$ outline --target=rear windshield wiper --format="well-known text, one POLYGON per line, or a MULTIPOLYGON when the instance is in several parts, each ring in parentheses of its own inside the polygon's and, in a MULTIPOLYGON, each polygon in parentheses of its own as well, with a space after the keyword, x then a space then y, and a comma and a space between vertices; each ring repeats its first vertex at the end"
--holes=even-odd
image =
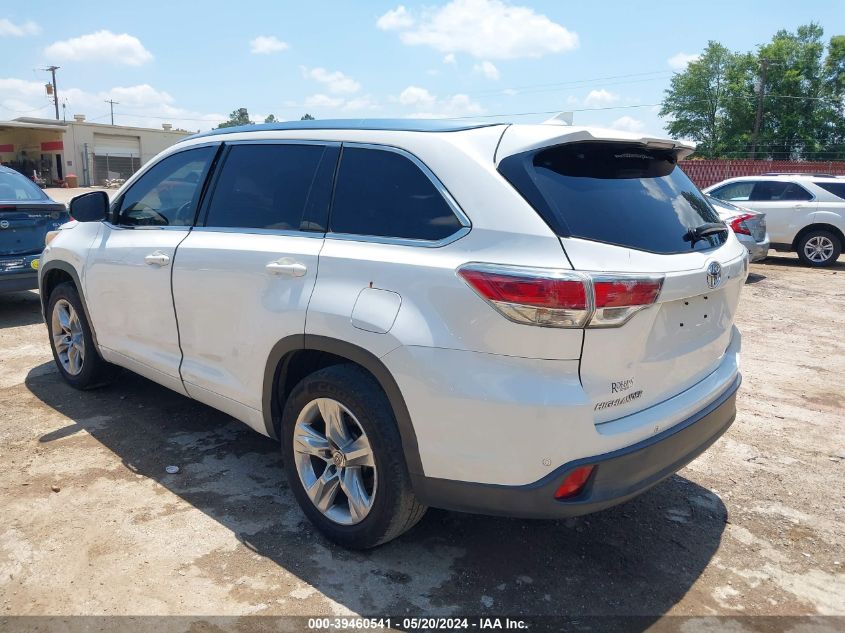
POLYGON ((699 241, 704 240, 707 236, 728 231, 728 227, 722 222, 716 223, 706 223, 690 229, 688 231, 684 236, 684 240, 690 242, 692 246, 699 241))

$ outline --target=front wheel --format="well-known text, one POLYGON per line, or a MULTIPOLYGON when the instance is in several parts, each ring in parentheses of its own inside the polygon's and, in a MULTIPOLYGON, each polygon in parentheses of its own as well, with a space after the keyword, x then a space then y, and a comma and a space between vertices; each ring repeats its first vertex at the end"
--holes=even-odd
POLYGON ((808 231, 799 241, 797 245, 798 256, 804 264, 814 267, 822 267, 831 265, 836 261, 841 253, 842 245, 838 236, 831 232, 823 229, 808 231))
POLYGON ((426 508, 417 501, 412 491, 396 422, 388 400, 376 381, 359 366, 342 364, 320 370, 304 378, 292 391, 285 406, 282 419, 282 450, 287 479, 301 508, 315 526, 329 539, 345 547, 359 549, 374 547, 393 539, 412 527, 422 518, 426 508))
POLYGON ((47 309, 47 325, 50 343, 56 365, 63 379, 72 386, 78 389, 87 389, 102 385, 108 381, 114 371, 114 367, 105 362, 99 355, 77 289, 70 283, 62 283, 55 287, 49 297, 47 309))

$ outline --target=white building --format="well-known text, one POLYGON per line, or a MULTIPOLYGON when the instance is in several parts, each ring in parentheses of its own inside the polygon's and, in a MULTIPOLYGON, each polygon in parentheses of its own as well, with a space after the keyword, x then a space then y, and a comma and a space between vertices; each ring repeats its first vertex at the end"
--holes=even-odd
POLYGON ((84 115, 75 115, 73 121, 21 117, 10 121, 0 121, 0 162, 31 176, 33 171, 46 180, 48 185, 62 181, 69 175, 75 175, 81 186, 103 185, 107 179, 128 178, 143 164, 161 151, 193 132, 172 129, 170 124, 163 124, 162 129, 144 128, 86 122, 84 115))

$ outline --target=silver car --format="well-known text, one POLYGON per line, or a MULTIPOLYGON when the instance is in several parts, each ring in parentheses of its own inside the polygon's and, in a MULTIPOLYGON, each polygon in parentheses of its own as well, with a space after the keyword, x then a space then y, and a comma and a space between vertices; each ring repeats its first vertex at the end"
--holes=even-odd
POLYGON ((720 218, 731 228, 740 242, 748 249, 750 262, 756 262, 766 258, 770 247, 766 224, 766 214, 753 211, 713 197, 706 193, 708 200, 718 213, 720 218))

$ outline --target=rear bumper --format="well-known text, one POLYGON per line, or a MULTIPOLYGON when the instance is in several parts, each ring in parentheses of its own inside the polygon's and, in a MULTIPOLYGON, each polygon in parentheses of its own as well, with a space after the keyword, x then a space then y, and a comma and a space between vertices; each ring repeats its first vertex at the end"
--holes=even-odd
POLYGON ((757 262, 767 257, 770 246, 769 240, 767 235, 765 241, 757 242, 750 236, 738 235, 740 243, 745 246, 749 253, 749 260, 752 262, 757 262))
POLYGON ((36 289, 38 288, 38 274, 36 270, 24 270, 23 272, 17 271, 11 272, 4 272, 0 271, 0 293, 12 292, 36 289))
POLYGON ((643 492, 679 470, 698 456, 719 438, 734 421, 736 412, 735 398, 742 378, 738 374, 735 380, 717 399, 683 421, 664 432, 633 445, 606 454, 583 458, 565 464, 537 482, 519 486, 511 486, 429 478, 415 480, 415 492, 422 502, 431 506, 457 511, 531 518, 559 518, 590 513, 621 503, 643 492), (554 499, 554 492, 572 470, 583 465, 595 465, 594 470, 585 488, 577 497, 563 501, 554 499))

